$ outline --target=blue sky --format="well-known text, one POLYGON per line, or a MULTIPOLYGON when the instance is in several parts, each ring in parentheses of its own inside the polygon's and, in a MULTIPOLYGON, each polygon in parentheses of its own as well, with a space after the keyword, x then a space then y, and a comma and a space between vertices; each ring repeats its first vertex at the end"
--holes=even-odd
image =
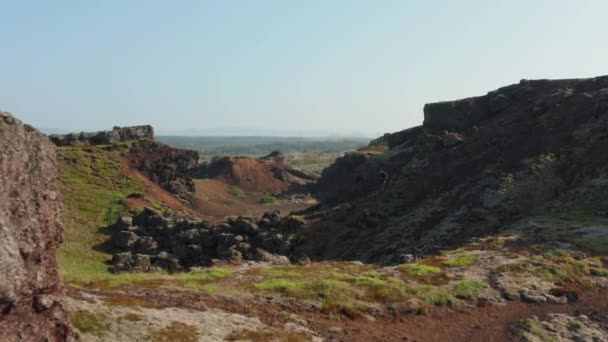
POLYGON ((425 103, 483 94, 492 89, 528 78, 558 78, 587 77, 608 74, 608 19, 608 1, 517 0, 507 1, 310 0, 134 1, 56 1, 0 0, 0 108, 37 127, 71 130, 94 130, 145 123, 153 124, 159 132, 200 132, 206 134, 269 134, 292 135, 329 134, 364 134, 370 136, 421 124, 423 117, 422 108, 425 103))

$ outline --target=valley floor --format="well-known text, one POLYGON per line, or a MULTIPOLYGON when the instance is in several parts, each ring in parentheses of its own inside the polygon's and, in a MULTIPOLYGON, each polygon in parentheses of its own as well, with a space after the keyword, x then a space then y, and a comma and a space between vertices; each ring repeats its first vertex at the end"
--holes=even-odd
MULTIPOLYGON (((608 290, 582 292, 578 302, 570 304, 530 304, 519 302, 433 309, 428 315, 397 315, 389 317, 333 320, 324 315, 306 311, 286 312, 284 306, 271 303, 258 302, 252 307, 243 302, 215 298, 201 293, 185 293, 176 290, 142 291, 133 289, 117 292, 82 290, 71 289, 67 305, 75 314, 89 320, 80 324, 83 341, 218 341, 230 340, 271 341, 318 341, 322 340, 337 341, 511 341, 524 340, 525 325, 528 320, 549 321, 555 316, 564 317, 572 322, 581 320, 592 321, 591 326, 608 326, 608 290)), ((596 328, 595 339, 588 341, 606 341, 606 332, 596 328)), ((555 338, 544 338, 541 334, 539 341, 558 340, 555 338)))
POLYGON ((69 282, 66 301, 72 312, 72 321, 85 341, 420 341, 608 341, 608 258, 594 257, 554 247, 554 243, 534 238, 512 235, 483 239, 458 249, 411 264, 384 266, 345 261, 339 262, 318 262, 302 265, 275 266, 259 263, 217 266, 173 275, 157 273, 109 275, 103 279, 69 282))

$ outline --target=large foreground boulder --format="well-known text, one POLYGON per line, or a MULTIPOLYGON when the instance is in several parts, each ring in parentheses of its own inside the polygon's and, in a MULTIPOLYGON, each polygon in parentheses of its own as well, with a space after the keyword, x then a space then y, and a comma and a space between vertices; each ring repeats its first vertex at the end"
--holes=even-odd
POLYGON ((63 229, 59 219, 61 204, 59 194, 55 184, 56 178, 55 152, 53 146, 45 136, 29 126, 23 124, 7 113, 0 112, 0 341, 65 341, 71 334, 66 312, 55 297, 62 290, 55 255, 56 249, 61 242, 63 229))

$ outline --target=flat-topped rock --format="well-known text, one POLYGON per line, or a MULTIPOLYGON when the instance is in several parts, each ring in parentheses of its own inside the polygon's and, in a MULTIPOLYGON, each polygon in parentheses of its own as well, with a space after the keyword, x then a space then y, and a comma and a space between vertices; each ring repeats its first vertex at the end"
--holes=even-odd
POLYGON ((64 134, 66 135, 52 135, 49 137, 57 146, 72 146, 95 145, 103 145, 112 143, 145 139, 154 139, 154 128, 150 125, 141 125, 143 126, 121 127, 115 127, 110 131, 87 132, 64 134))

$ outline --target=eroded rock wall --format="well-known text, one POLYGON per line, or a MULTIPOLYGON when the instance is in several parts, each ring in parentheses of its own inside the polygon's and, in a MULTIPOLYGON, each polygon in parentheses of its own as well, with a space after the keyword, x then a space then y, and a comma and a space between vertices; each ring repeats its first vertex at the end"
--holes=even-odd
POLYGON ((52 135, 49 137, 57 146, 73 146, 96 145, 101 145, 110 144, 118 142, 145 139, 154 139, 154 131, 152 126, 148 125, 141 125, 143 126, 121 127, 115 127, 110 131, 89 132, 73 133, 62 135, 52 135))
POLYGON ((307 230, 307 244, 305 254, 327 258, 347 258, 370 262, 397 263, 414 248, 423 254, 432 254, 443 248, 455 248, 475 237, 482 237, 496 232, 515 221, 577 189, 584 182, 599 182, 608 176, 608 75, 589 79, 544 80, 527 80, 492 91, 485 95, 461 100, 429 104, 424 108, 425 119, 423 125, 388 135, 390 151, 374 155, 348 154, 326 169, 315 190, 326 204, 339 208, 331 211, 325 209, 326 217, 307 230), (380 176, 382 169, 388 175, 385 182, 380 176))
POLYGON ((189 205, 192 205, 195 187, 192 176, 197 170, 199 163, 199 155, 197 151, 184 149, 177 149, 156 141, 146 140, 140 140, 133 144, 127 156, 131 166, 139 170, 164 189, 174 194, 183 202, 189 205))
POLYGON ((23 124, 9 114, 0 112, 0 341, 64 341, 71 335, 66 312, 56 297, 62 289, 55 256, 55 252, 62 240, 63 228, 59 219, 61 207, 60 195, 56 186, 56 165, 54 148, 48 138, 31 127, 23 124))

